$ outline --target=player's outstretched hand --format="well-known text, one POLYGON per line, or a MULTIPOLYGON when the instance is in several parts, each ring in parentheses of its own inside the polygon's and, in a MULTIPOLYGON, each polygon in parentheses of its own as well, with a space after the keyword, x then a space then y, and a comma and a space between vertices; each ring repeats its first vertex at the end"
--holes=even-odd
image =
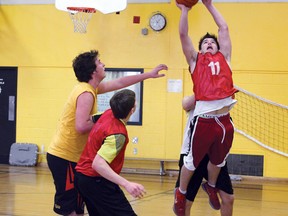
POLYGON ((142 198, 145 194, 146 192, 143 185, 137 183, 131 182, 130 182, 124 186, 127 192, 133 196, 135 198, 142 198))
POLYGON ((168 70, 168 69, 167 65, 163 64, 160 64, 157 66, 149 72, 150 74, 150 78, 157 78, 165 76, 165 74, 160 74, 159 72, 163 70, 168 70))

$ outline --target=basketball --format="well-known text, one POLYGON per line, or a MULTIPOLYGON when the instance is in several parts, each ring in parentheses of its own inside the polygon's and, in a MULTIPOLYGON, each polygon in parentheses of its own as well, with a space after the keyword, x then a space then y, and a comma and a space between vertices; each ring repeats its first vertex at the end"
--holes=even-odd
POLYGON ((199 0, 177 0, 175 1, 179 4, 185 5, 185 6, 190 8, 199 2, 197 1, 199 0))

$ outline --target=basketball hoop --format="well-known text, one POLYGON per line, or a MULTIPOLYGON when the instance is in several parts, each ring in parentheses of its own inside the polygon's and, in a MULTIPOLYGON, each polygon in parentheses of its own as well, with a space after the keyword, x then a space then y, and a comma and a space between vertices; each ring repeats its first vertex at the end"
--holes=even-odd
POLYGON ((79 7, 67 7, 67 9, 69 13, 69 15, 73 23, 74 27, 74 32, 82 33, 86 33, 87 31, 87 26, 89 22, 92 17, 93 13, 97 12, 95 8, 79 7))

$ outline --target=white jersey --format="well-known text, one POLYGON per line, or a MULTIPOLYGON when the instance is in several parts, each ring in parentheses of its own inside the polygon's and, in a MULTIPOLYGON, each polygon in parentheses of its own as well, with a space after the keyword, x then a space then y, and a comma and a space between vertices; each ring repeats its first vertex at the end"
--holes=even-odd
POLYGON ((218 100, 208 101, 196 101, 196 104, 194 112, 194 116, 199 116, 197 115, 208 113, 212 111, 219 110, 224 107, 228 106, 230 111, 235 104, 236 104, 237 100, 232 98, 233 97, 229 97, 222 99, 218 100))
POLYGON ((181 154, 187 154, 189 152, 190 144, 190 138, 191 130, 190 125, 193 119, 194 111, 193 109, 188 112, 187 113, 187 120, 184 132, 182 145, 181 150, 181 154))

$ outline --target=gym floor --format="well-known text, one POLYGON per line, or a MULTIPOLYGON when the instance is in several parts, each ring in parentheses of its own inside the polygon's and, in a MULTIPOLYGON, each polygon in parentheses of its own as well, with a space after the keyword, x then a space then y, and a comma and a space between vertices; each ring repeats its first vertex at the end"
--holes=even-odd
MULTIPOLYGON (((35 167, 19 167, 7 165, 0 165, 0 215, 4 216, 50 216, 57 215, 52 211, 54 191, 54 184, 50 172, 48 168, 39 166, 35 167)), ((285 180, 274 179, 270 180, 263 180, 255 178, 247 179, 243 177, 242 181, 233 181, 235 196, 234 211, 233 216, 286 216, 288 211, 288 182, 285 180)), ((129 180, 143 184, 147 192, 146 196, 141 199, 134 199, 124 191, 128 199, 139 216, 173 216, 172 206, 173 202, 173 190, 176 179, 175 176, 146 175, 134 174, 121 174, 129 180)), ((191 215, 209 216, 220 215, 220 211, 213 210, 209 205, 207 195, 200 189, 196 199, 193 205, 191 215)))

